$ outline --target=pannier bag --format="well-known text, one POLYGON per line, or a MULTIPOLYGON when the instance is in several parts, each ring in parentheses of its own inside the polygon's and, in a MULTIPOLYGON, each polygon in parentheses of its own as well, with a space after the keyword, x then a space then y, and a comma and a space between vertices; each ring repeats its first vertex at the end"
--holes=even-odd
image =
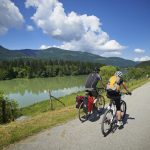
POLYGON ((94 99, 93 96, 89 96, 88 99, 88 112, 92 112, 91 111, 93 108, 94 99))
MULTIPOLYGON (((80 104, 82 103, 85 98, 85 96, 76 96, 76 108, 79 108, 80 104)), ((83 107, 83 106, 82 105, 82 107, 83 107)))

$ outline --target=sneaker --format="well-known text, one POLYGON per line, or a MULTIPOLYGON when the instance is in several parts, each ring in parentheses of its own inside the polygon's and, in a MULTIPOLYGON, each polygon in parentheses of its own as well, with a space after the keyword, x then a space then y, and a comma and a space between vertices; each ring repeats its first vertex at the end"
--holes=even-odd
POLYGON ((117 126, 120 126, 118 127, 123 126, 123 122, 122 121, 118 121, 117 124, 117 126))

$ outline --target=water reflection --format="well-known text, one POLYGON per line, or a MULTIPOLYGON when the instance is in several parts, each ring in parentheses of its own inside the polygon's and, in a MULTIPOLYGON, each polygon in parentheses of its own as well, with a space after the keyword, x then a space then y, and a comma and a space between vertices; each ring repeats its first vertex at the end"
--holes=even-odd
POLYGON ((21 107, 24 107, 41 101, 49 98, 49 96, 48 91, 51 90, 52 95, 56 97, 60 97, 63 96, 68 95, 75 92, 81 91, 85 88, 83 86, 85 82, 86 76, 79 76, 75 77, 57 77, 51 78, 23 79, 16 79, 12 80, 0 81, 0 91, 3 91, 8 97, 12 99, 16 99, 21 107))
MULTIPOLYGON (((33 104, 44 100, 49 99, 49 94, 47 90, 42 91, 44 92, 39 93, 35 93, 33 94, 32 92, 28 92, 27 89, 24 94, 24 95, 19 94, 21 93, 17 93, 9 94, 8 97, 12 99, 16 99, 19 104, 20 107, 23 107, 28 106, 33 104)), ((71 94, 71 93, 75 93, 79 91, 83 91, 84 90, 84 86, 79 86, 81 87, 75 87, 60 89, 56 90, 52 90, 51 93, 54 96, 58 98, 59 97, 71 94)))

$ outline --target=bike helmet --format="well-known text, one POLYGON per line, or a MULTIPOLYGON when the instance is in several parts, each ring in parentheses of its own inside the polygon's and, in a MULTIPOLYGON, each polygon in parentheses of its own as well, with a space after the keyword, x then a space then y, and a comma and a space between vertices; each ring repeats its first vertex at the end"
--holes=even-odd
POLYGON ((119 77, 122 77, 123 73, 120 71, 116 71, 115 75, 119 77))

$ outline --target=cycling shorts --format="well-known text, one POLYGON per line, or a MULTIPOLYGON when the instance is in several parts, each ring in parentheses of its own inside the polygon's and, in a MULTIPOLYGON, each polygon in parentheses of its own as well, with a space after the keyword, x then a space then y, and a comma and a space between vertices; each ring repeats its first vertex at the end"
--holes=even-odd
POLYGON ((93 90, 85 90, 88 92, 89 96, 92 96, 96 98, 98 97, 98 91, 95 89, 91 89, 93 90))
POLYGON ((118 112, 119 110, 120 112, 120 107, 121 105, 120 100, 121 102, 121 97, 120 92, 115 91, 111 90, 107 90, 107 97, 115 101, 116 107, 118 112))

